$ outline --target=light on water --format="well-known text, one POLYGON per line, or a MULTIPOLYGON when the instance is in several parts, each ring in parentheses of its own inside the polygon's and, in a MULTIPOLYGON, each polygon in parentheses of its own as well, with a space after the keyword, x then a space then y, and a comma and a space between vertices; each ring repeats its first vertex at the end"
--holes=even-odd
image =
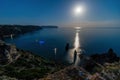
POLYGON ((80 46, 80 38, 79 37, 80 27, 77 27, 75 28, 76 30, 74 41, 74 48, 69 50, 68 54, 69 52, 68 58, 69 56, 68 60, 69 62, 74 63, 75 66, 79 64, 80 60, 79 56, 78 56, 80 53, 80 49, 81 51, 80 46))
POLYGON ((82 27, 75 27, 76 30, 78 30, 82 29, 82 27))
POLYGON ((45 41, 44 40, 40 40, 39 43, 40 45, 41 43, 41 45, 45 43, 45 41))
POLYGON ((76 31, 74 44, 74 49, 78 51, 80 46, 79 35, 79 34, 81 27, 75 27, 76 31))
MULTIPOLYGON (((75 36, 74 49, 72 50, 77 51, 77 54, 76 59, 74 65, 79 65, 77 64, 81 61, 80 60, 78 56, 80 53, 80 47, 79 34, 80 28, 78 29, 77 27, 75 36)), ((75 53, 74 51, 74 56, 73 56, 75 59, 75 53)))
POLYGON ((79 33, 77 31, 75 38, 74 47, 76 51, 80 46, 79 39, 79 33))
MULTIPOLYGON (((14 39, 8 38, 7 38, 4 40, 8 43, 16 44, 16 46, 22 49, 31 51, 32 52, 42 56, 49 59, 54 59, 54 58, 53 54, 54 56, 56 52, 56 59, 58 59, 62 61, 66 60, 66 62, 71 63, 73 62, 75 48, 79 48, 80 49, 76 50, 78 55, 82 53, 86 53, 86 55, 91 55, 93 53, 97 53, 95 52, 102 53, 104 51, 108 50, 109 47, 111 47, 115 49, 116 53, 118 53, 119 56, 120 54, 119 48, 120 44, 119 42, 120 40, 120 36, 117 34, 120 34, 120 29, 88 29, 82 28, 76 27, 78 28, 73 27, 75 28, 68 28, 50 29, 45 29, 32 33, 32 36, 31 33, 17 37, 13 38, 14 39), (64 47, 67 41, 71 46, 72 44, 72 50, 70 45, 70 49, 67 54, 64 53, 65 47, 64 47), (55 49, 56 47, 57 49, 57 50, 55 49)), ((79 59, 79 55, 77 58, 79 59)), ((76 62, 77 64, 77 59, 76 62)))
POLYGON ((54 50, 55 56, 57 52, 57 48, 54 48, 54 50))

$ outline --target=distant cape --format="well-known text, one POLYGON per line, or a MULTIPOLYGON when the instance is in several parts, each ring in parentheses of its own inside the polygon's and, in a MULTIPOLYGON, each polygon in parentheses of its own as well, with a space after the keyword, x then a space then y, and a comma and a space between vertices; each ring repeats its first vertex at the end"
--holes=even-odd
POLYGON ((41 26, 39 27, 46 28, 58 28, 58 26, 54 26, 48 25, 46 26, 41 26))

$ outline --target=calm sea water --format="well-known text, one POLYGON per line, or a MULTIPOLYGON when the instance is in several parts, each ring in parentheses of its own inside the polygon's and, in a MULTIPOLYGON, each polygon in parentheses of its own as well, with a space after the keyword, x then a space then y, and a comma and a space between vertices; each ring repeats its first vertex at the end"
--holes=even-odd
MULTIPOLYGON (((64 59, 66 54, 65 51, 65 47, 66 43, 70 43, 71 49, 74 48, 74 44, 76 35, 76 29, 74 28, 58 28, 56 29, 43 29, 35 32, 29 33, 16 37, 12 39, 11 38, 7 38, 5 41, 9 43, 15 44, 18 48, 31 51, 32 52, 39 55, 49 59, 53 59, 55 57, 54 48, 57 48, 56 57, 58 60, 62 60, 64 59)), ((88 55, 95 53, 100 53, 107 52, 109 48, 113 48, 116 53, 120 56, 120 29, 92 29, 94 28, 88 29, 87 28, 85 29, 83 28, 79 30, 79 41, 80 47, 81 47, 86 51, 84 52, 88 55)))

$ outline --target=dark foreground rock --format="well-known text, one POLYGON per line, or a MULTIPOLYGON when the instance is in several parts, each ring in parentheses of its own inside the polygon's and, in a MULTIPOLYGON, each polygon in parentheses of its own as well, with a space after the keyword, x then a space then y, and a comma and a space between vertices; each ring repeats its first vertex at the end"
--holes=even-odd
POLYGON ((2 44, 1 42, 0 49, 0 62, 1 60, 0 65, 0 80, 4 80, 2 79, 6 78, 6 80, 13 79, 13 80, 15 79, 30 80, 42 78, 46 76, 47 75, 49 74, 47 73, 53 73, 61 69, 62 67, 58 65, 53 62, 46 59, 40 56, 34 54, 28 51, 20 50, 15 47, 16 46, 12 47, 14 45, 10 45, 9 43, 9 45, 3 42, 2 44), (6 52, 7 50, 7 54, 6 52))

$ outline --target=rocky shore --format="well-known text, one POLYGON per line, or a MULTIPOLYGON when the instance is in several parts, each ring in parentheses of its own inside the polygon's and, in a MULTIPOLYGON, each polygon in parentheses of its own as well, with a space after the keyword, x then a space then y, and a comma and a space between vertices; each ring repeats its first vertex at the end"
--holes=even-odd
POLYGON ((66 65, 58 64, 52 61, 50 61, 40 56, 36 55, 31 52, 18 49, 17 49, 15 45, 9 44, 4 43, 6 42, 0 41, 0 80, 37 80, 119 80, 120 78, 120 59, 113 50, 114 49, 109 49, 108 52, 101 54, 94 54, 90 56, 89 57, 89 58, 83 55, 80 55, 82 60, 83 56, 85 59, 83 64, 81 65, 75 66, 74 64, 68 65, 66 65))
POLYGON ((23 79, 21 80, 30 80, 42 78, 51 73, 53 73, 61 69, 62 67, 63 69, 63 66, 55 64, 53 61, 50 61, 40 56, 34 54, 28 51, 21 50, 17 49, 15 45, 7 44, 1 41, 0 43, 0 80, 2 79, 3 80, 4 80, 5 77, 7 80, 11 79, 12 80, 16 79, 15 80, 23 79))

